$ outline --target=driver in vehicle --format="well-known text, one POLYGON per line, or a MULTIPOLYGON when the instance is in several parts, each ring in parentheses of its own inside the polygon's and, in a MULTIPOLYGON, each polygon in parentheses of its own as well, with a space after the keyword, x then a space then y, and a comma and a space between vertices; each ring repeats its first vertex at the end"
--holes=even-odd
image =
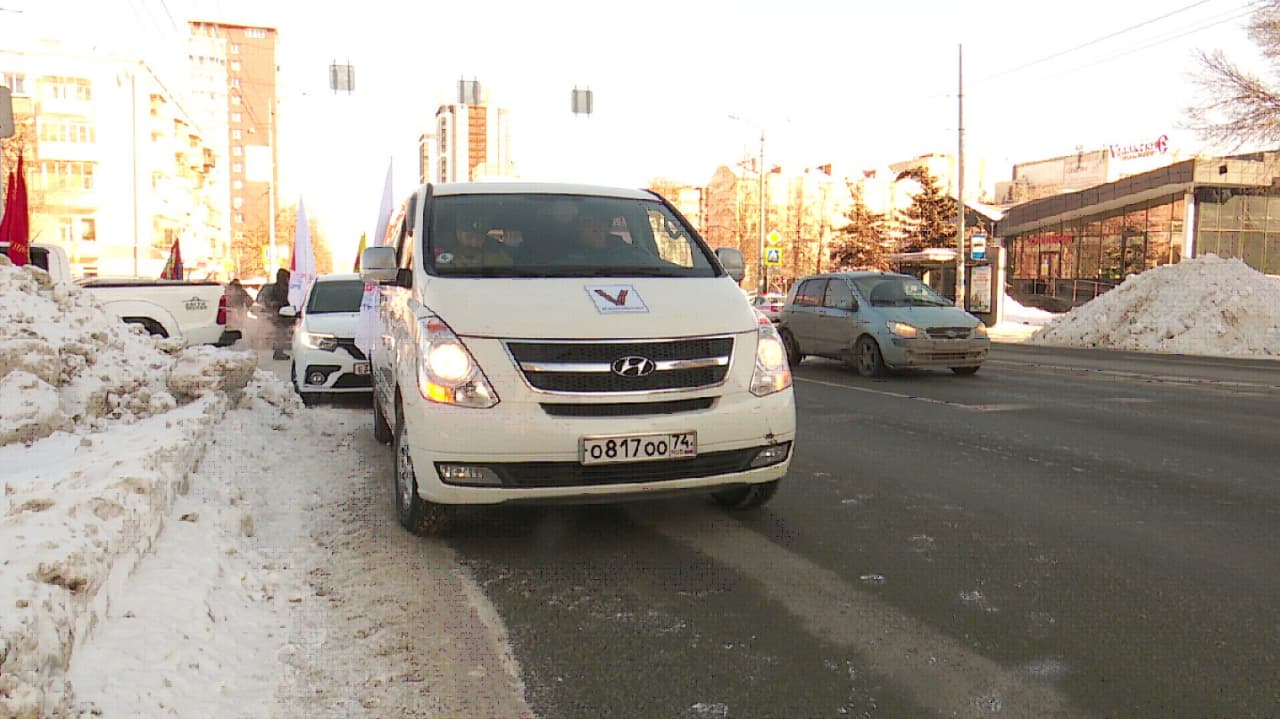
POLYGON ((511 266, 512 257, 502 248, 494 246, 489 234, 493 227, 492 221, 484 217, 459 217, 455 224, 456 249, 452 252, 441 252, 437 257, 437 263, 442 266, 473 268, 491 266, 511 266))

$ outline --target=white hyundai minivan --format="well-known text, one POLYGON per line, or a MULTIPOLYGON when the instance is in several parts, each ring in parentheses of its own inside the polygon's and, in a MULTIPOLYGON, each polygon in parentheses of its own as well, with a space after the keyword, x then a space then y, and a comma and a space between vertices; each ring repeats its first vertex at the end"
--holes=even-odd
POLYGON ((796 428, 792 381, 784 347, 772 323, 757 314, 741 293, 742 255, 735 248, 713 252, 675 208, 657 194, 646 190, 528 183, 423 184, 401 206, 382 245, 363 251, 361 279, 379 286, 378 331, 371 353, 375 437, 394 446, 397 508, 401 523, 414 532, 431 533, 448 528, 457 505, 615 501, 700 492, 731 508, 758 507, 773 496, 790 463, 796 428))

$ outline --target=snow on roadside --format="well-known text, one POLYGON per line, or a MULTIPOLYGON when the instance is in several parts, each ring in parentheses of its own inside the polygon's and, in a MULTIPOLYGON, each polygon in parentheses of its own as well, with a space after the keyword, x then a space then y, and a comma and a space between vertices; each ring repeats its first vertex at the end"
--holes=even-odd
POLYGON ((64 713, 72 697, 65 673, 74 650, 107 615, 112 599, 164 529, 163 518, 177 497, 189 490, 189 476, 202 457, 210 428, 244 392, 257 370, 254 354, 202 348, 183 349, 178 343, 153 339, 106 313, 92 296, 73 285, 54 284, 43 270, 15 267, 0 257, 0 466, 5 468, 0 504, 0 546, 6 547, 0 566, 0 716, 43 717, 64 713))
POLYGON ((1280 358, 1280 280, 1255 271, 1238 258, 1226 259, 1208 255, 1176 264, 1161 266, 1128 278, 1116 288, 1052 320, 1026 341, 1030 344, 1053 345, 1242 358, 1280 358))

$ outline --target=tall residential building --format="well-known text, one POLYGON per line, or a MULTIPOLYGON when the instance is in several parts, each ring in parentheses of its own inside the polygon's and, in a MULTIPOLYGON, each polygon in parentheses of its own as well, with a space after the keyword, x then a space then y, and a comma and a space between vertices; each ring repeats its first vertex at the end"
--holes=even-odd
POLYGON ((225 179, 222 207, 228 214, 229 273, 239 276, 267 275, 272 267, 283 265, 283 253, 276 248, 272 217, 278 209, 277 63, 276 58, 278 35, 274 28, 193 20, 190 24, 193 92, 210 126, 225 134, 225 170, 219 170, 218 179, 225 179))
POLYGON ((423 182, 462 182, 515 176, 514 164, 511 157, 510 118, 507 109, 489 106, 486 97, 479 97, 474 104, 458 103, 441 105, 436 112, 434 135, 426 132, 420 139, 420 175, 423 182))
POLYGON ((180 95, 138 57, 35 42, 27 47, 0 49, 0 76, 14 89, 16 136, 2 141, 7 171, 20 151, 25 159, 32 241, 62 245, 70 257, 75 276, 158 276, 174 241, 180 238, 189 276, 202 277, 218 269, 220 229, 217 216, 204 201, 204 189, 216 156, 180 95))

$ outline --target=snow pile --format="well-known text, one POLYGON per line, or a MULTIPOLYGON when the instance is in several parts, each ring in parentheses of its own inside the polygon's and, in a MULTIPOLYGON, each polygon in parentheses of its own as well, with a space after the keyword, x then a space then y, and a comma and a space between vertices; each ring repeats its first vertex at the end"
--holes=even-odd
POLYGON ((176 498, 190 492, 190 476, 200 463, 215 425, 232 406, 272 405, 289 414, 302 408, 290 389, 272 375, 257 369, 254 354, 207 347, 183 349, 173 342, 154 340, 105 312, 92 296, 72 285, 54 284, 42 270, 15 267, 0 257, 0 465, 5 469, 0 501, 0 546, 5 547, 0 570, 0 717, 63 716, 71 699, 66 674, 73 650, 105 616, 114 594, 152 547, 176 498))
POLYGON ((1226 259, 1208 255, 1195 259, 1155 268, 1129 278, 1116 288, 1052 320, 1027 341, 1032 344, 1077 346, 1137 351, 1254 358, 1280 358, 1280 279, 1265 276, 1236 258, 1226 259))
POLYGON ((158 340, 147 335, 136 325, 122 323, 105 312, 94 297, 73 284, 54 284, 48 274, 38 269, 14 266, 5 258, 0 258, 0 381, 0 446, 15 441, 31 442, 59 431, 103 429, 114 422, 130 423, 171 409, 214 391, 239 392, 256 368, 252 353, 224 353, 207 346, 183 349, 177 340, 158 340))

